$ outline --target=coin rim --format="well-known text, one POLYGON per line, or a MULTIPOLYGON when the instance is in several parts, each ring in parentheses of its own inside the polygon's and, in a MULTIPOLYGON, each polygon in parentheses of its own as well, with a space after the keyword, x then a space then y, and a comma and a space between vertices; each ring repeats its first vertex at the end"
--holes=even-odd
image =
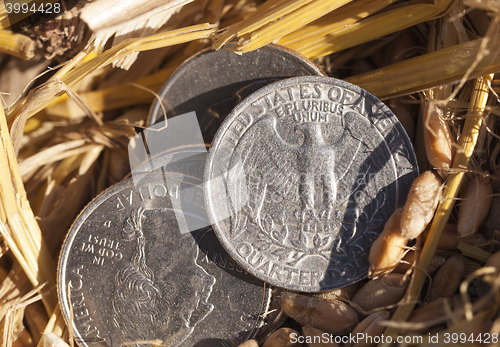
MULTIPOLYGON (((184 70, 198 58, 203 55, 216 54, 220 51, 213 50, 211 47, 205 49, 200 51, 187 59, 173 71, 161 88, 158 94, 159 98, 155 99, 150 109, 147 120, 147 126, 149 127, 157 123, 158 119, 157 115, 164 112, 161 109, 159 100, 163 101, 168 91, 175 85, 175 81, 184 70), (153 119, 153 114, 156 117, 153 119)), ((259 50, 266 50, 276 52, 280 54, 283 57, 299 63, 305 67, 311 74, 321 76, 327 76, 325 72, 310 60, 303 55, 287 47, 276 44, 269 44, 258 49, 259 50)), ((237 44, 228 44, 219 50, 228 50, 237 44)))
MULTIPOLYGON (((74 240, 84 221, 100 206, 113 195, 118 191, 123 190, 122 186, 130 186, 134 187, 133 178, 131 177, 118 182, 106 189, 89 202, 80 212, 71 226, 63 242, 59 256, 57 270, 57 295, 61 311, 66 324, 69 328, 70 322, 69 302, 67 299, 66 281, 62 286, 62 281, 66 279, 65 271, 74 240)), ((253 329, 252 333, 248 335, 248 339, 254 338, 259 332, 264 322, 264 315, 267 311, 272 297, 272 286, 267 282, 263 281, 263 294, 261 302, 261 309, 259 313, 259 317, 253 329)), ((164 173, 151 173, 141 174, 146 176, 145 182, 150 177, 156 176, 164 178, 166 177, 177 177, 181 179, 185 176, 201 182, 198 178, 172 172, 166 172, 164 173)), ((80 347, 90 347, 91 345, 85 342, 76 326, 73 323, 73 329, 74 339, 80 347)))
MULTIPOLYGON (((254 268, 249 266, 237 252, 220 229, 218 224, 214 217, 214 207, 210 192, 211 173, 214 162, 214 151, 218 151, 219 146, 223 143, 223 138, 235 120, 248 105, 267 94, 275 90, 291 85, 295 85, 301 83, 320 83, 343 88, 353 91, 368 99, 380 108, 380 110, 387 117, 392 119, 409 150, 409 162, 414 164, 414 180, 418 175, 419 169, 413 146, 406 131, 397 117, 390 108, 372 94, 358 86, 348 82, 331 77, 313 76, 299 76, 277 81, 258 90, 250 95, 239 103, 224 120, 216 133, 209 149, 205 165, 204 180, 204 186, 205 202, 208 218, 219 240, 229 255, 241 266, 247 271, 256 277, 274 286, 290 290, 312 293, 318 293, 343 287, 357 282, 367 277, 368 269, 347 281, 343 282, 341 286, 333 284, 323 286, 320 288, 313 288, 303 285, 295 285, 277 282, 274 278, 265 276, 254 268)), ((397 202, 401 204, 399 197, 402 193, 398 193, 397 202)))

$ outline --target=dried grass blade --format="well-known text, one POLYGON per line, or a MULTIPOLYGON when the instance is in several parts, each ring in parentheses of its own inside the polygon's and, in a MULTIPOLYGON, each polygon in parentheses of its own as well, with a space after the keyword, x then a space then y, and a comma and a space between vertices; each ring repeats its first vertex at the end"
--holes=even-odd
MULTIPOLYGON (((438 85, 460 81, 475 61, 481 48, 482 39, 478 39, 430 53, 360 75, 347 78, 348 82, 358 85, 380 98, 384 99, 413 93, 434 87, 438 85)), ((500 34, 496 34, 489 38, 487 49, 491 53, 482 59, 471 73, 470 78, 474 78, 495 72, 500 71, 500 34)))
MULTIPOLYGON (((467 114, 463 132, 460 138, 456 155, 453 162, 452 169, 443 193, 443 199, 438 207, 425 244, 418 262, 417 268, 422 269, 428 269, 432 259, 436 251, 438 242, 451 213, 457 195, 465 172, 467 168, 475 146, 481 126, 483 115, 485 109, 493 74, 476 79, 467 114)), ((399 306, 392 318, 392 322, 401 322, 407 320, 414 307, 422 289, 427 275, 421 271, 415 271, 405 296, 407 303, 399 306)), ((385 336, 391 336, 395 342, 399 330, 396 328, 388 328, 384 333, 385 336)), ((380 343, 379 347, 393 345, 387 342, 385 343, 380 343)))
MULTIPOLYGON (((0 302, 5 303, 18 297, 27 290, 28 286, 32 286, 28 283, 28 279, 23 271, 21 266, 19 262, 15 262, 7 275, 3 281, 0 286, 0 302)), ((4 304, 0 308, 0 320, 4 318, 7 308, 4 304)))
POLYGON ((83 159, 78 170, 78 175, 81 175, 79 176, 85 175, 92 166, 96 161, 104 149, 104 145, 90 145, 92 146, 88 146, 88 151, 87 149, 84 153, 83 159))
POLYGON ((70 151, 81 147, 87 142, 82 139, 80 140, 76 140, 65 142, 59 144, 43 150, 32 156, 28 158, 19 164, 19 170, 22 177, 23 177, 30 172, 35 169, 43 165, 63 159, 66 157, 77 154, 78 153, 69 152, 73 154, 66 154, 70 151))
MULTIPOLYGON (((7 241, 11 249, 17 247, 20 252, 17 256, 20 263, 24 265, 24 269, 34 287, 44 283, 48 283, 48 288, 52 289, 56 284, 55 274, 57 269, 42 237, 39 226, 30 207, 19 171, 13 146, 9 133, 5 116, 0 106, 0 207, 0 222, 11 230, 12 238, 7 241)), ((49 314, 57 307, 57 298, 54 291, 43 297, 44 304, 49 314)))
POLYGON ((85 205, 88 200, 88 188, 93 177, 95 162, 104 146, 93 146, 95 147, 86 153, 64 159, 61 163, 59 163, 53 173, 51 184, 54 186, 40 189, 40 193, 45 193, 39 206, 40 214, 43 217, 40 223, 40 227, 44 234, 53 241, 49 246, 49 250, 53 254, 58 254, 60 245, 63 241, 68 230, 77 215, 85 205), (72 178, 68 184, 64 185, 62 184, 70 173, 72 178), (77 170, 79 174, 72 174, 77 170))
POLYGON ((213 45, 213 48, 218 50, 226 43, 235 37, 240 37, 272 22, 292 12, 305 5, 310 3, 315 0, 290 0, 288 1, 284 1, 276 5, 241 22, 232 25, 227 28, 224 28, 225 32, 217 38, 213 45))
POLYGON ((0 51, 20 58, 26 60, 28 60, 34 57, 34 51, 35 45, 33 40, 26 36, 21 34, 13 33, 7 30, 0 30, 0 51))
POLYGON ((36 274, 32 272, 30 267, 19 248, 18 249, 17 244, 11 236, 11 231, 7 229, 8 225, 0 222, 0 233, 5 241, 10 247, 10 249, 21 266, 31 283, 36 282, 36 274))
POLYGON ((139 1, 127 0, 118 2, 114 0, 98 0, 87 4, 81 9, 81 18, 88 24, 92 31, 102 35, 102 32, 109 36, 118 31, 123 30, 127 27, 135 29, 134 24, 141 20, 145 22, 153 16, 160 13, 165 14, 165 12, 178 8, 192 1, 193 0, 157 0, 139 1))
POLYGON ((37 347, 47 347, 47 342, 45 338, 48 336, 52 339, 53 335, 51 337, 50 333, 52 333, 59 337, 63 336, 65 325, 61 310, 59 304, 52 314, 43 332, 43 336, 38 342, 37 347))
POLYGON ((458 249, 462 252, 462 254, 470 258, 479 260, 480 261, 485 262, 490 258, 492 254, 475 246, 459 241, 459 244, 457 248, 458 249))
POLYGON ((286 1, 288 0, 268 0, 258 8, 254 14, 255 15, 263 13, 266 11, 267 11, 278 4, 286 1))
POLYGON ((55 78, 59 79, 64 75, 77 66, 79 63, 87 61, 97 56, 97 53, 93 52, 80 51, 75 57, 74 57, 66 63, 65 64, 61 69, 54 74, 53 78, 55 78))
MULTIPOLYGON (((72 59, 65 64, 60 70, 56 72, 52 78, 54 80, 60 80, 60 76, 64 75, 70 71, 77 65, 81 62, 85 62, 95 57, 98 54, 94 52, 89 52, 81 51, 72 59)), ((15 104, 4 111, 6 115, 8 120, 12 121, 12 115, 19 113, 25 103, 26 103, 27 97, 24 97, 17 100, 15 104)), ((64 100, 68 95, 63 95, 56 100, 64 100)))
POLYGON ((278 43, 293 49, 303 46, 305 41, 313 42, 320 39, 329 33, 356 22, 378 11, 395 2, 396 0, 362 0, 352 2, 309 24, 279 39, 278 43))
POLYGON ((425 2, 403 6, 397 8, 378 15, 372 16, 341 29, 330 32, 314 42, 305 41, 301 47, 294 48, 310 59, 314 59, 334 53, 381 37, 404 29, 419 23, 444 15, 449 8, 456 0, 437 0, 432 4, 425 2))
POLYGON ((9 120, 9 124, 13 124, 18 117, 26 110, 26 119, 28 119, 41 110, 49 105, 59 97, 61 92, 59 84, 64 84, 70 88, 87 76, 96 70, 107 66, 116 60, 124 57, 131 53, 160 48, 187 42, 208 37, 214 33, 216 29, 215 25, 206 23, 170 31, 138 39, 130 39, 123 42, 85 62, 64 74, 60 75, 58 80, 50 80, 44 84, 43 90, 32 90, 36 95, 46 94, 42 101, 38 101, 32 105, 27 106, 29 101, 27 98, 22 108, 17 104, 12 107, 15 109, 20 109, 20 111, 11 113, 9 120), (57 94, 51 91, 57 91, 57 94))
MULTIPOLYGON (((112 87, 78 94, 82 100, 89 106, 92 111, 97 112, 105 111, 152 102, 154 98, 153 94, 127 83, 112 87)), ((76 105, 71 99, 65 98, 62 102, 54 103, 46 109, 47 113, 61 117, 74 119, 85 115, 81 108, 76 105)), ((161 70, 149 76, 140 79, 134 82, 157 93, 165 81, 175 69, 174 67, 161 70)))
POLYGON ((305 25, 346 4, 347 4, 353 0, 317 0, 292 12, 287 15, 282 17, 269 25, 261 27, 251 33, 251 39, 239 46, 234 47, 235 50, 242 53, 252 51, 262 47, 267 44, 272 42, 296 30, 301 28, 305 25))

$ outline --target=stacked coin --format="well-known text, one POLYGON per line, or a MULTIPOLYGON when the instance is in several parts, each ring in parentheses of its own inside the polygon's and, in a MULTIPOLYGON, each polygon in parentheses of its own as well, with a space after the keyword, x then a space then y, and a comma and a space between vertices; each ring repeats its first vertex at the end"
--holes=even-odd
MULTIPOLYGON (((284 315, 272 299, 272 290, 268 284, 250 274, 230 257, 215 236, 205 211, 202 183, 206 154, 196 145, 169 148, 132 172, 132 176, 102 193, 85 208, 74 223, 63 245, 58 272, 58 292, 65 319, 73 329, 75 338, 81 347, 98 345, 236 346, 247 339, 263 337, 283 322, 284 315), (205 226, 184 234, 179 215, 183 224, 205 226), (161 168, 151 173, 150 167, 161 168)), ((205 143, 210 143, 219 125, 240 100, 261 87, 284 78, 303 75, 324 75, 312 63, 290 51, 276 46, 268 46, 241 57, 227 50, 204 52, 190 59, 176 71, 161 92, 169 117, 195 110, 205 143)), ((162 108, 155 103, 150 116, 151 124, 165 119, 162 108)))
POLYGON ((418 174, 417 164, 410 140, 394 114, 376 98, 357 86, 333 78, 309 76, 292 78, 264 87, 248 97, 235 108, 221 125, 211 146, 205 170, 205 194, 209 218, 225 249, 242 267, 259 278, 276 286, 296 291, 317 292, 342 287, 363 279, 369 268, 368 255, 371 244, 383 230, 384 223, 405 200, 411 184, 418 174))
POLYGON ((269 286, 245 272, 223 249, 210 228, 204 228, 184 235, 179 232, 174 204, 179 203, 193 213, 185 214, 187 219, 204 219, 203 193, 197 180, 181 175, 150 174, 136 186, 131 179, 121 182, 96 198, 79 216, 64 244, 59 269, 59 295, 68 321, 72 315, 76 341, 81 345, 107 344, 111 347, 124 344, 145 345, 157 340, 169 346, 217 345, 228 339, 236 344, 255 336, 268 307, 271 293, 269 286))
POLYGON ((236 105, 253 92, 260 88, 276 81, 291 77, 312 75, 321 76, 326 76, 320 69, 304 57, 289 49, 276 45, 269 45, 252 52, 241 55, 236 54, 230 50, 230 44, 219 51, 205 50, 184 62, 172 75, 160 91, 160 97, 164 107, 157 102, 153 104, 148 122, 150 126, 169 118, 195 111, 206 144, 210 144, 221 123, 236 105))
POLYGON ((279 307, 271 286, 305 292, 318 292, 345 286, 363 279, 367 274, 369 248, 394 210, 401 205, 418 170, 411 144, 400 123, 388 108, 369 93, 351 84, 327 77, 309 61, 288 50, 274 45, 240 56, 228 50, 202 52, 185 62, 169 79, 160 93, 164 104, 154 103, 150 116, 150 133, 140 135, 129 149, 143 153, 129 153, 135 164, 130 177, 104 192, 88 205, 75 222, 64 244, 59 265, 59 295, 64 315, 81 347, 94 345, 235 346, 250 338, 263 339, 283 322, 285 316, 279 307), (201 135, 175 131, 175 117, 192 111, 201 135), (168 125, 169 138, 154 142, 151 138, 168 125), (150 151, 153 144, 167 147, 150 151))

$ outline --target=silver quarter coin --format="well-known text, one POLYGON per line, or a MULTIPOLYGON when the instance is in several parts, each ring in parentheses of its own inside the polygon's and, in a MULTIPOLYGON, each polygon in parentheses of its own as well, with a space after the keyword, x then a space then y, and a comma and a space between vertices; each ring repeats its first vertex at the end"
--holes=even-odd
MULTIPOLYGON (((205 142, 210 143, 218 128, 224 119, 241 100, 255 91, 264 86, 281 79, 297 76, 313 75, 324 76, 323 72, 309 60, 294 51, 278 45, 268 45, 257 50, 240 55, 227 49, 229 45, 218 51, 206 50, 192 57, 186 61, 175 71, 162 88, 159 94, 169 118, 195 111, 205 142)), ((165 116, 159 102, 154 102, 148 122, 150 126, 164 120, 165 116)))
POLYGON ((181 235, 173 205, 180 206, 187 220, 206 218, 202 191, 197 182, 181 175, 152 174, 135 185, 131 178, 105 191, 87 206, 74 223, 63 246, 58 269, 58 292, 65 320, 72 324, 75 338, 81 347, 102 346, 235 346, 255 336, 263 321, 263 317, 269 306, 271 292, 270 287, 243 270, 223 249, 210 227, 181 235))
POLYGON ((226 119, 218 131, 211 146, 205 168, 205 193, 208 215, 217 235, 228 252, 242 267, 259 278, 273 285, 293 290, 315 292, 338 288, 365 278, 369 266, 368 257, 370 246, 383 229, 384 223, 396 208, 403 204, 409 189, 418 172, 416 160, 411 144, 401 124, 388 108, 372 95, 358 87, 336 79, 313 76, 292 78, 274 83, 252 94, 236 107, 226 119))

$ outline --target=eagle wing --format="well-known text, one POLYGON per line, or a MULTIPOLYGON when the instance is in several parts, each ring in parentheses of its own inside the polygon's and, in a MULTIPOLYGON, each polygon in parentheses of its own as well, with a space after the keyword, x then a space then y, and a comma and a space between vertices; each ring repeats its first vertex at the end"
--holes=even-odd
POLYGON ((259 219, 259 214, 267 194, 271 192, 287 200, 297 198, 298 179, 297 158, 299 147, 290 144, 281 138, 276 129, 276 119, 270 115, 258 121, 247 130, 236 146, 230 162, 230 167, 225 180, 228 193, 231 214, 233 237, 243 231, 242 227, 249 215, 254 218, 254 222, 259 219))
POLYGON ((364 149, 364 144, 362 139, 355 137, 349 127, 348 125, 344 130, 344 132, 341 137, 336 143, 331 146, 336 149, 337 153, 335 162, 336 174, 336 180, 341 181, 348 172, 356 168, 353 168, 358 165, 356 158, 364 149))

